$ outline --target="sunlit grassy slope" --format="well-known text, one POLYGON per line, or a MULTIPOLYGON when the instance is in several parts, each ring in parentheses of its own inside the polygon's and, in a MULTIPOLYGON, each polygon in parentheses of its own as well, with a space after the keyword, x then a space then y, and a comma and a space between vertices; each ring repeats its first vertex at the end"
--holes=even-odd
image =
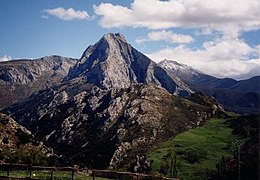
MULTIPOLYGON (((216 171, 216 165, 218 161, 222 158, 222 154, 225 157, 229 157, 233 156, 235 149, 233 142, 240 137, 232 134, 232 129, 228 127, 228 126, 223 119, 210 119, 204 126, 184 132, 171 139, 155 149, 149 152, 148 155, 153 161, 152 168, 154 172, 159 172, 162 165, 169 157, 165 157, 172 151, 176 154, 177 159, 176 163, 178 171, 177 177, 181 179, 203 179, 207 176, 206 174, 211 172, 216 171)), ((171 175, 169 170, 167 176, 171 175)))

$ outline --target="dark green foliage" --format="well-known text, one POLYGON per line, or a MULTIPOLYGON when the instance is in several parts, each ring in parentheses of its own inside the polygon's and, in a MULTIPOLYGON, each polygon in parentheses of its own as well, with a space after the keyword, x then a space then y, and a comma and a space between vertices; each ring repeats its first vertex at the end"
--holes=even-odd
POLYGON ((0 161, 2 161, 6 163, 22 163, 26 164, 43 165, 47 165, 48 163, 48 159, 45 153, 43 151, 42 153, 42 148, 38 147, 35 147, 28 144, 24 145, 22 145, 17 148, 18 149, 3 148, 0 152, 0 161))
POLYGON ((216 166, 218 172, 217 172, 219 176, 220 176, 226 173, 227 169, 227 161, 222 154, 222 158, 221 161, 218 162, 216 166))
POLYGON ((205 159, 207 156, 207 151, 204 150, 202 146, 202 148, 197 147, 195 148, 188 148, 185 152, 185 159, 187 159, 191 164, 192 162, 192 164, 197 162, 201 159, 205 159))
POLYGON ((170 148, 167 153, 163 158, 162 164, 159 171, 161 173, 165 176, 168 174, 170 174, 170 177, 175 178, 177 177, 178 170, 177 165, 177 157, 173 149, 171 148, 170 148))
POLYGON ((246 139, 245 143, 240 143, 240 163, 238 161, 237 150, 238 152, 237 146, 234 150, 234 156, 231 158, 224 158, 219 162, 217 166, 219 172, 212 177, 215 179, 222 179, 227 180, 234 179, 238 179, 239 170, 238 166, 238 162, 240 165, 240 180, 255 179, 259 179, 259 121, 260 115, 248 115, 246 116, 237 117, 227 122, 231 128, 232 127, 234 134, 238 134, 246 139))

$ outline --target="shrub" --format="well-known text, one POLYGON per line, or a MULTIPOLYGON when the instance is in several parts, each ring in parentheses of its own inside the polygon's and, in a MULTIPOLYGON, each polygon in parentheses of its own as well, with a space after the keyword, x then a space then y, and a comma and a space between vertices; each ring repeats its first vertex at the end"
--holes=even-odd
POLYGON ((48 158, 44 152, 42 152, 42 148, 38 147, 35 147, 28 144, 24 145, 22 145, 16 149, 2 148, 2 150, 0 152, 0 161, 3 161, 7 163, 21 163, 39 165, 47 165, 48 161, 48 158))
POLYGON ((205 149, 199 148, 188 148, 190 149, 186 149, 185 154, 186 158, 185 156, 186 160, 187 160, 191 163, 195 163, 199 161, 199 160, 207 157, 207 151, 203 150, 205 149))

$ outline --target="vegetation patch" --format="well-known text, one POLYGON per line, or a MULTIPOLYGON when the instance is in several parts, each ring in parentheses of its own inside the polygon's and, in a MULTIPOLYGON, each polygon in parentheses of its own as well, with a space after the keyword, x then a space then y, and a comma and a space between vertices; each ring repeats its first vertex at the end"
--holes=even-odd
POLYGON ((184 132, 171 139, 155 149, 149 152, 148 155, 153 162, 152 167, 154 173, 161 173, 166 175, 169 177, 174 175, 179 178, 184 179, 200 179, 207 178, 209 174, 211 174, 217 171, 216 164, 220 161, 222 157, 228 158, 234 156, 232 155, 236 152, 236 148, 233 142, 238 139, 242 142, 244 140, 240 138, 240 136, 232 134, 232 129, 228 125, 224 119, 212 119, 205 123, 203 127, 201 127, 184 132))

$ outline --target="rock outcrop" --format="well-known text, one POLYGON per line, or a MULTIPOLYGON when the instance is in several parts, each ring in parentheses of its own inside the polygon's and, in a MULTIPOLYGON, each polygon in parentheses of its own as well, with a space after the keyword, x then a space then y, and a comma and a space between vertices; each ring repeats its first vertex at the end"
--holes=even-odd
POLYGON ((3 108, 27 98, 33 93, 42 89, 47 88, 60 83, 67 74, 70 68, 76 63, 75 59, 61 57, 59 56, 47 56, 49 57, 44 57, 40 59, 30 60, 16 60, 5 62, 0 62, 0 109, 3 108))

